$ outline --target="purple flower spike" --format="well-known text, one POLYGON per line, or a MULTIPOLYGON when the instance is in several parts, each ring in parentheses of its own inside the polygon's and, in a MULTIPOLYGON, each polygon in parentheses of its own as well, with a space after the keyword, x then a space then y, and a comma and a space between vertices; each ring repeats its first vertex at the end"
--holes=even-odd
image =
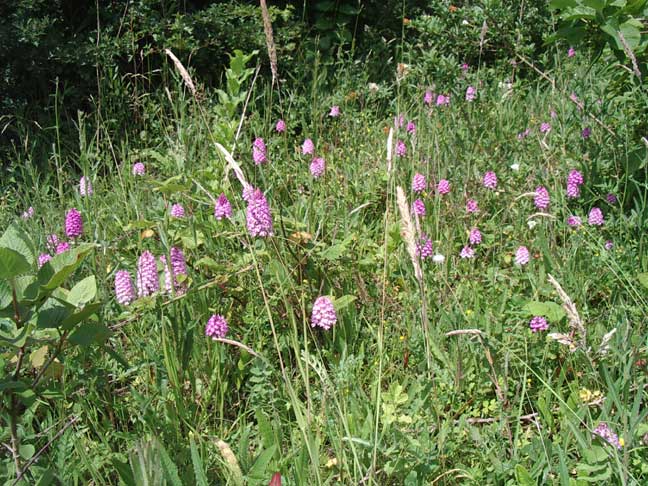
POLYGON ((567 223, 570 227, 575 228, 576 228, 582 225, 582 221, 580 217, 573 215, 572 215, 567 218, 567 223))
POLYGON ((232 215, 232 208, 230 203, 228 199, 223 192, 221 193, 217 200, 215 204, 214 212, 214 216, 217 220, 221 220, 224 218, 230 219, 232 215))
POLYGON ((225 318, 221 315, 214 314, 210 317, 206 325, 205 330, 205 336, 213 338, 211 339, 223 338, 227 335, 229 328, 228 324, 225 318))
POLYGON ((426 212, 426 210, 424 202, 420 199, 417 199, 412 203, 413 211, 417 216, 425 216, 426 212))
POLYGON ((116 272, 114 286, 116 299, 119 304, 126 306, 135 300, 135 292, 129 271, 121 270, 116 272))
POLYGON ((40 268, 46 263, 51 260, 52 256, 49 254, 45 253, 38 255, 38 268, 40 268))
POLYGON ((548 192, 546 188, 542 186, 539 186, 536 188, 534 202, 535 206, 539 209, 548 209, 550 202, 550 197, 548 192))
POLYGON ((317 298, 313 306, 311 318, 311 327, 321 327, 322 329, 329 330, 336 323, 337 319, 336 313, 332 302, 326 297, 322 296, 317 298))
POLYGON ((159 279, 155 257, 148 251, 144 251, 140 256, 138 260, 138 265, 136 277, 139 297, 144 297, 153 294, 159 290, 159 279))
POLYGON ((593 207, 589 213, 588 218, 588 223, 593 226, 602 226, 604 223, 604 217, 602 212, 600 208, 596 207, 593 207))
POLYGON ((83 223, 81 214, 76 208, 72 208, 67 212, 65 220, 65 231, 68 238, 75 238, 80 236, 83 232, 83 223))
POLYGON ((312 161, 310 165, 310 172, 312 176, 316 179, 320 177, 324 174, 326 168, 326 164, 324 159, 320 157, 315 157, 312 161))
POLYGON ((484 174, 483 179, 483 186, 488 189, 495 190, 497 187, 498 182, 496 174, 493 171, 489 171, 484 174))
POLYGON ((279 119, 276 123, 275 129, 277 133, 282 133, 286 131, 286 124, 284 120, 283 119, 279 119))
POLYGON ((607 424, 602 422, 593 430, 593 434, 601 438, 617 449, 621 449, 622 445, 617 434, 612 431, 607 424))
POLYGON ((568 183, 567 186, 566 194, 568 198, 573 199, 580 197, 580 186, 575 184, 572 184, 568 183))
POLYGON ((262 191, 258 189, 256 189, 249 199, 246 214, 247 229, 252 237, 267 237, 273 235, 273 223, 268 203, 262 191))
POLYGON ((444 195, 449 193, 451 188, 450 183, 447 179, 442 179, 438 182, 437 187, 437 192, 440 194, 444 195))
POLYGON ((425 176, 419 173, 416 173, 413 178, 412 181, 412 191, 416 193, 419 193, 425 190, 427 186, 427 182, 426 181, 425 176))
POLYGON ((257 165, 263 164, 267 162, 266 147, 263 138, 256 138, 253 144, 252 150, 253 160, 256 166, 257 165))
POLYGON ((470 232, 469 237, 470 244, 475 245, 480 244, 482 241, 482 236, 480 231, 476 228, 472 228, 470 232))
POLYGON ((146 175, 145 174, 145 166, 142 162, 138 162, 133 165, 132 170, 133 175, 140 176, 146 175))
POLYGON ((474 213, 479 211, 478 202, 473 199, 468 199, 466 202, 466 209, 467 213, 474 213))
POLYGON ((302 147, 302 154, 305 155, 311 155, 314 153, 314 149, 315 149, 313 141, 309 138, 308 138, 304 140, 302 147))
POLYGON ((93 193, 93 187, 91 181, 88 177, 84 176, 83 175, 80 179, 79 184, 79 189, 80 195, 85 197, 87 196, 91 196, 93 193))
POLYGON ((539 331, 546 331, 549 327, 547 322, 545 318, 541 316, 535 316, 530 320, 529 325, 531 331, 535 333, 539 331))
POLYGON ((417 243, 416 248, 417 255, 423 260, 432 257, 434 255, 432 242, 427 236, 423 235, 423 237, 419 243, 417 243))
POLYGON ((474 258, 475 254, 475 250, 470 246, 466 245, 462 249, 460 253, 460 257, 463 259, 470 259, 474 258))
POLYGON ((184 218, 185 216, 185 212, 184 208, 181 204, 177 203, 176 203, 174 204, 173 204, 170 211, 171 217, 176 218, 184 218))
POLYGON ((398 157, 404 157, 407 153, 407 148, 405 144, 402 140, 398 140, 396 146, 395 152, 398 157))
POLYGON ((65 251, 69 250, 70 246, 68 242, 62 241, 64 242, 59 242, 56 246, 55 252, 57 255, 60 254, 64 253, 65 251))
POLYGON ((515 258, 515 263, 520 266, 523 266, 529 263, 530 259, 530 254, 528 249, 524 246, 520 246, 516 251, 515 258))

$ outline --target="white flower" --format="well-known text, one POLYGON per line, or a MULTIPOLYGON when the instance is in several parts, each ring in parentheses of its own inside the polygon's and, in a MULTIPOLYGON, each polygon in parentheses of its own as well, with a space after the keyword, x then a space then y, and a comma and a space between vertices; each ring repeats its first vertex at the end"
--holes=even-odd
POLYGON ((462 25, 469 25, 469 22, 465 19, 463 20, 462 21, 462 25))
POLYGON ((432 259, 433 261, 433 262, 441 264, 442 263, 445 261, 445 256, 441 254, 435 254, 432 259))
POLYGON ((379 86, 377 83, 371 82, 368 85, 368 87, 369 91, 374 93, 378 91, 379 90, 379 86))
POLYGON ((538 224, 537 221, 533 220, 529 220, 527 223, 529 229, 532 229, 538 224))
POLYGON ((520 167, 520 165, 519 163, 515 163, 510 166, 510 168, 514 171, 519 171, 520 167))

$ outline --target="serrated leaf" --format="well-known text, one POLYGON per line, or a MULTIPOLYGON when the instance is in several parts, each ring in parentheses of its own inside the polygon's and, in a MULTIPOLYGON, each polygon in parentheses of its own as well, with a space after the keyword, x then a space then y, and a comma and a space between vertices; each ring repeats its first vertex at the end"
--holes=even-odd
POLYGON ((192 436, 190 436, 190 445, 192 462, 197 486, 208 486, 208 481, 204 471, 204 467, 198 450, 194 440, 192 436))
POLYGON ((162 465, 166 478, 172 486, 182 486, 182 482, 180 479, 177 467, 170 457, 166 450, 160 442, 157 442, 158 449, 162 465))

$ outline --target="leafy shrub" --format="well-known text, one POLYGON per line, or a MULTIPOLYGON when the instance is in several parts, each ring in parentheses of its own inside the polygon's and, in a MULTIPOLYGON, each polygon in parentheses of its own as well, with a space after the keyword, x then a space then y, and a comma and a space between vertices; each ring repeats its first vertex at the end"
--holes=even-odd
POLYGON ((492 64, 513 59, 518 52, 529 55, 541 53, 543 46, 543 36, 551 30, 551 18, 545 1, 541 0, 528 1, 516 0, 509 2, 499 1, 477 2, 453 2, 446 0, 431 0, 407 25, 408 29, 413 35, 412 43, 426 68, 434 72, 440 70, 436 67, 450 59, 454 65, 465 63, 472 65, 480 63, 492 64))

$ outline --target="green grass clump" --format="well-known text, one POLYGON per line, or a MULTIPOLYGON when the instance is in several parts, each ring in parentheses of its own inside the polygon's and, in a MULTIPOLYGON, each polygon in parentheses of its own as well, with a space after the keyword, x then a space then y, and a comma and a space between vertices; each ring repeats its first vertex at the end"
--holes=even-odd
MULTIPOLYGON (((169 85, 166 97, 149 101, 150 131, 120 146, 100 119, 92 133, 80 122, 78 156, 69 160, 54 154, 55 170, 43 176, 24 164, 20 177, 34 187, 12 192, 2 200, 4 226, 15 220, 40 253, 48 252, 47 235, 63 236, 64 212, 75 206, 84 218, 84 233, 71 246, 93 247, 74 277, 95 276, 98 311, 86 324, 87 340, 69 343, 63 333, 33 334, 20 347, 8 344, 13 302, 23 305, 22 297, 1 294, 3 390, 16 374, 28 382, 48 367, 29 401, 9 391, 3 401, 3 479, 10 482, 36 456, 24 473, 23 483, 109 484, 268 484, 277 471, 285 484, 641 484, 647 481, 645 385, 646 350, 646 273, 640 214, 626 205, 622 173, 633 143, 620 128, 606 125, 619 114, 598 98, 603 82, 575 62, 559 67, 553 83, 519 80, 508 87, 501 77, 470 71, 452 85, 433 89, 451 96, 449 105, 424 104, 427 80, 405 75, 392 86, 372 86, 348 72, 334 94, 281 90, 281 97, 261 80, 253 82, 241 54, 227 72, 229 90, 192 97, 180 82, 169 85), (138 256, 145 250, 168 258, 172 247, 182 248, 188 265, 183 294, 161 292, 121 307, 112 289, 116 271, 127 270, 135 277, 138 256), (254 239, 247 233, 243 180, 266 193, 274 224, 274 236, 254 239), (311 306, 318 296, 330 296, 338 319, 329 332, 310 325, 311 306), (228 341, 209 340, 203 330, 212 314, 222 314, 229 323, 228 341), (300 153, 304 138, 312 138, 327 171, 315 180, 308 171, 312 157, 300 153), (582 171, 585 181, 578 199, 565 197, 566 176, 571 169, 582 171), (233 204, 232 219, 214 219, 214 201, 223 192, 233 204), (259 136, 266 140, 268 163, 256 166, 252 160, 252 141, 259 136), (484 236, 472 259, 459 257, 474 227, 484 236), (425 234, 432 241, 434 258, 421 259, 410 252, 425 234), (592 433, 603 422, 622 442, 619 448, 592 433), (551 205, 541 211, 533 205, 537 186, 547 187, 551 205), (429 187, 418 195, 409 190, 414 173, 424 174, 429 187), (82 198, 77 187, 80 174, 92 179, 94 195, 82 198), (604 226, 588 225, 586 216, 594 206, 603 209, 604 226), (416 197, 425 205, 425 216, 403 218, 416 197), (514 254, 520 245, 530 249, 530 263, 516 266, 514 254), (549 331, 531 333, 529 320, 543 315, 549 331), (497 189, 482 187, 485 171, 497 173, 497 189), (441 178, 450 181, 451 191, 443 196, 434 190, 441 178), (477 87, 477 98, 470 103, 463 98, 468 85, 477 87), (180 203, 186 216, 171 218, 170 207, 180 203), (579 215, 585 224, 572 229, 565 219, 579 215), (146 165, 145 176, 131 173, 135 162, 146 165), (278 118, 286 120, 287 132, 273 131, 278 118), (466 212, 467 198, 478 202, 478 212, 466 212), (340 117, 328 117, 331 105, 341 105, 340 117), (19 215, 32 205, 34 216, 23 220, 19 215), (397 208, 398 187, 408 201, 397 208), (32 352, 23 364, 13 357, 32 352), (607 193, 615 193, 619 202, 607 202, 607 193), (407 153, 394 153, 399 140, 407 153), (574 91, 584 106, 569 100, 574 91)), ((65 280, 53 298, 66 300, 72 284, 65 280)))

